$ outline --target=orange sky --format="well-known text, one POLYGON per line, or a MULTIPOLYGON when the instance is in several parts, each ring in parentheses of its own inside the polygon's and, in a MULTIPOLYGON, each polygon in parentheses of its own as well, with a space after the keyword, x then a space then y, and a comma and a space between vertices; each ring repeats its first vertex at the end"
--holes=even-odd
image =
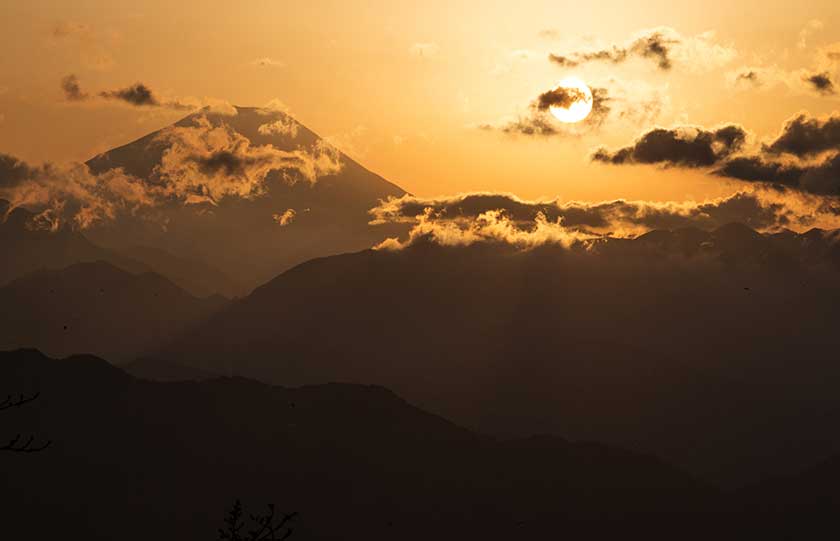
POLYGON ((5 1, 0 25, 5 45, 0 65, 0 151, 32 161, 81 160, 176 121, 185 112, 139 108, 108 102, 66 103, 59 82, 72 72, 90 92, 144 82, 162 97, 258 105, 280 99, 298 119, 371 169, 418 195, 435 195, 477 190, 508 191, 525 198, 548 197, 595 200, 616 198, 699 199, 731 193, 739 186, 690 171, 664 171, 651 167, 612 168, 588 163, 593 147, 623 145, 653 125, 741 123, 760 141, 776 133, 785 119, 804 109, 817 116, 840 109, 838 96, 820 96, 799 86, 799 70, 821 68, 819 49, 839 42, 840 2, 819 0, 792 9, 788 1, 635 2, 600 2, 588 9, 578 2, 522 1, 505 6, 476 1, 347 1, 137 2, 91 0, 5 1), (628 103, 656 101, 661 112, 648 118, 614 119, 589 134, 536 139, 477 129, 478 124, 497 124, 524 112, 531 100, 567 75, 575 75, 594 86, 605 86, 628 103), (621 64, 589 64, 569 70, 548 63, 547 54, 625 43, 642 30, 662 25, 676 30, 689 45, 671 71, 663 72, 641 59, 621 64), (733 84, 733 73, 746 65, 772 72, 777 82, 746 91, 733 84))

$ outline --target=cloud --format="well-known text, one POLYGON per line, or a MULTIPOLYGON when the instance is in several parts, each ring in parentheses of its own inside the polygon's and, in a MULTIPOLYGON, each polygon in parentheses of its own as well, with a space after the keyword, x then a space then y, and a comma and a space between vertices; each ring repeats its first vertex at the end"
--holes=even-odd
POLYGON ((811 194, 836 196, 840 195, 840 154, 835 154, 813 163, 785 162, 759 155, 748 156, 735 158, 726 162, 718 169, 712 172, 716 175, 744 181, 766 183, 781 189, 790 188, 811 194))
POLYGON ((615 64, 623 63, 632 58, 637 58, 654 62, 660 70, 667 71, 671 69, 675 60, 694 70, 713 68, 731 61, 737 54, 733 48, 714 43, 714 33, 708 32, 692 37, 684 37, 672 28, 660 27, 642 32, 625 45, 614 45, 599 49, 561 54, 549 54, 549 60, 562 67, 573 67, 592 62, 609 62, 615 64))
POLYGON ((61 82, 61 87, 64 93, 65 99, 69 101, 83 101, 88 99, 89 95, 83 91, 76 76, 71 74, 63 78, 61 82))
POLYGON ((819 55, 821 58, 820 62, 822 66, 828 67, 832 67, 840 61, 840 41, 820 48, 819 55))
POLYGON ((261 67, 278 68, 285 67, 285 63, 279 60, 274 59, 269 57, 263 57, 252 60, 250 63, 253 66, 261 67))
POLYGON ((435 56, 439 53, 440 49, 439 45, 433 42, 422 43, 418 42, 413 44, 409 49, 409 53, 413 56, 424 58, 427 58, 435 56))
POLYGON ((272 217, 274 222, 283 227, 288 225, 292 223, 295 219, 297 212, 293 209, 288 209, 281 213, 275 213, 272 217))
POLYGON ((593 160, 616 165, 642 163, 665 165, 663 166, 707 169, 712 175, 748 182, 764 184, 780 191, 795 190, 807 194, 840 196, 840 114, 836 113, 818 119, 802 113, 787 121, 777 137, 750 154, 743 153, 747 133, 740 126, 732 125, 710 130, 698 127, 665 129, 659 128, 649 131, 632 145, 615 151, 600 149, 593 154, 593 160))
POLYGON ((57 230, 67 222, 74 228, 84 229, 103 221, 114 219, 119 212, 135 212, 144 207, 154 206, 157 194, 156 189, 147 185, 140 180, 124 173, 122 169, 112 169, 98 175, 92 174, 85 164, 73 164, 59 165, 48 163, 38 166, 31 166, 9 155, 0 155, 0 197, 10 202, 7 212, 19 207, 32 208, 38 213, 30 227, 57 230))
POLYGON ((773 154, 789 154, 799 157, 811 157, 827 151, 840 150, 840 113, 835 113, 822 118, 811 117, 805 113, 801 113, 786 121, 780 133, 775 140, 764 146, 764 151, 773 154))
POLYGON ((431 240, 442 245, 465 245, 480 242, 502 242, 525 248, 546 244, 572 244, 606 235, 630 237, 655 229, 671 229, 693 227, 709 230, 734 222, 743 223, 755 229, 771 231, 786 227, 812 227, 820 218, 825 223, 837 223, 840 219, 819 198, 786 198, 773 191, 753 190, 739 192, 730 196, 702 202, 661 202, 620 200, 597 202, 566 201, 527 201, 505 193, 472 193, 449 197, 421 198, 410 196, 390 198, 371 210, 372 224, 393 223, 414 224, 407 240, 389 239, 378 247, 385 249, 398 249, 422 240, 431 240))
POLYGON ((753 69, 748 69, 735 74, 735 83, 743 83, 750 84, 756 86, 760 86, 762 83, 759 72, 753 69))
POLYGON ((265 135, 277 135, 286 136, 292 138, 296 138, 299 130, 299 125, 292 117, 284 116, 272 122, 263 124, 258 127, 258 133, 265 135))
POLYGON ((592 88, 592 110, 587 118, 577 124, 562 124, 551 115, 549 108, 553 106, 566 107, 577 101, 585 99, 585 95, 576 89, 559 87, 540 94, 530 105, 528 111, 515 120, 506 122, 499 125, 485 124, 478 126, 484 130, 495 130, 514 135, 537 136, 545 137, 561 135, 578 135, 601 126, 611 111, 609 104, 610 100, 606 88, 592 88))
POLYGON ((752 182, 766 182, 794 187, 805 172, 802 168, 794 164, 767 160, 761 156, 740 156, 728 160, 713 172, 717 175, 752 182))
POLYGON ((162 131, 157 140, 167 146, 160 163, 155 171, 167 194, 192 202, 205 202, 215 204, 224 197, 232 196, 246 198, 252 198, 263 194, 267 190, 266 181, 269 174, 275 171, 280 172, 284 180, 293 183, 301 179, 313 183, 323 176, 337 173, 342 168, 339 151, 321 140, 311 149, 306 150, 282 151, 270 145, 253 145, 248 138, 240 134, 223 122, 215 125, 204 116, 197 118, 193 126, 173 126, 162 131))
POLYGON ((824 23, 817 19, 812 19, 800 30, 797 45, 798 49, 805 49, 807 46, 807 42, 811 35, 824 28, 824 23))
POLYGON ((804 76, 803 79, 810 87, 818 93, 824 95, 832 95, 836 93, 834 82, 832 81, 830 73, 826 72, 822 72, 804 76))
POLYGON ((840 61, 840 44, 833 44, 819 49, 815 60, 810 68, 786 69, 776 65, 760 65, 742 66, 735 69, 726 74, 726 79, 733 88, 770 90, 782 87, 795 94, 811 94, 815 92, 824 96, 831 96, 837 94, 837 84, 835 79, 838 61, 840 61))
MULTIPOLYGON (((119 101, 135 107, 147 107, 152 108, 157 107, 168 108, 176 110, 190 110, 199 108, 203 105, 211 105, 221 100, 197 100, 193 99, 181 100, 160 100, 147 85, 139 82, 128 87, 98 92, 97 96, 102 99, 119 101)), ((91 96, 82 90, 79 80, 75 75, 71 74, 63 78, 61 82, 61 87, 67 101, 87 101, 91 96)))
POLYGON ((255 145, 220 119, 214 126, 204 114, 192 125, 171 127, 161 131, 154 143, 165 146, 161 162, 154 168, 151 178, 140 179, 127 174, 121 169, 111 169, 98 174, 93 174, 85 164, 46 164, 33 166, 10 156, 0 155, 0 198, 10 201, 8 212, 17 207, 24 207, 38 213, 33 226, 55 230, 65 226, 81 229, 118 218, 123 213, 133 214, 165 204, 175 202, 187 205, 200 203, 217 204, 226 197, 255 198, 267 192, 269 177, 281 182, 295 183, 302 180, 313 183, 323 176, 337 173, 342 167, 340 153, 322 141, 309 148, 284 151, 269 145, 255 145))
POLYGON ((540 111, 546 111, 553 107, 568 108, 575 103, 582 101, 589 101, 587 95, 582 90, 575 88, 558 87, 556 89, 547 91, 539 95, 535 103, 535 107, 540 111))
POLYGON ((140 82, 125 88, 114 90, 100 92, 100 96, 107 99, 114 99, 121 100, 135 106, 160 106, 160 103, 154 95, 150 88, 140 82))
POLYGON ((746 131, 740 126, 731 124, 711 130, 693 126, 684 126, 673 128, 658 128, 648 131, 630 146, 613 151, 608 150, 602 147, 593 154, 592 160, 616 165, 627 164, 658 164, 666 166, 699 167, 713 166, 741 149, 746 140, 746 131))

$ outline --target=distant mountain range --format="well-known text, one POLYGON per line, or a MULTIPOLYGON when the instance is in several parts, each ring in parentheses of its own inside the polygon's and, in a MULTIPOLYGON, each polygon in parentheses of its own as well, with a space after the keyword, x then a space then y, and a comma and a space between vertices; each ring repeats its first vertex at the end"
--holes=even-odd
POLYGON ((276 383, 294 385, 330 381, 374 383, 387 386, 424 408, 480 430, 505 436, 550 433, 614 443, 655 453, 708 478, 731 483, 803 467, 840 450, 840 436, 826 428, 840 421, 839 366, 840 337, 832 328, 840 316, 837 233, 816 230, 803 234, 762 235, 736 223, 712 232, 696 230, 655 231, 633 240, 608 239, 570 249, 549 245, 526 252, 493 243, 450 248, 422 242, 401 251, 366 251, 310 261, 282 274, 163 348, 156 357, 224 373, 234 373, 276 383))
POLYGON ((712 489, 652 457, 594 443, 573 443, 550 436, 503 441, 476 434, 414 407, 381 386, 330 384, 294 388, 274 387, 239 378, 179 383, 155 383, 135 379, 98 358, 85 356, 54 360, 30 350, 0 353, 0 394, 41 392, 36 402, 3 413, 2 431, 30 434, 53 445, 37 455, 0 455, 5 490, 0 491, 5 536, 48 538, 72 535, 89 539, 211 539, 234 498, 241 497, 251 511, 273 501, 282 512, 298 511, 294 539, 535 539, 558 535, 587 539, 637 538, 654 539, 785 539, 794 534, 836 533, 831 491, 811 491, 816 486, 837 485, 837 468, 822 468, 730 494, 712 489))
POLYGON ((6 308, 0 313, 0 349, 23 347, 36 347, 52 355, 65 356, 74 353, 92 353, 104 356, 113 361, 128 361, 165 343, 181 332, 205 319, 225 305, 227 300, 218 296, 201 299, 192 296, 162 276, 150 272, 132 274, 103 261, 74 264, 63 269, 36 271, 0 288, 0 304, 6 308))

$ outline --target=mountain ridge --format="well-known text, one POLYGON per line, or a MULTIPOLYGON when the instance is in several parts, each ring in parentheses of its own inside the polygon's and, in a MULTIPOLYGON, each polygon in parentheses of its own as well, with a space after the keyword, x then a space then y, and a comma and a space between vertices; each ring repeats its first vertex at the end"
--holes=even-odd
POLYGON ((806 419, 814 407, 834 419, 840 408, 828 383, 840 375, 830 353, 840 347, 840 342, 824 330, 838 310, 834 301, 840 262, 831 232, 815 240, 800 234, 792 243, 769 235, 745 235, 739 226, 700 234, 683 231, 633 240, 607 238, 573 248, 547 245, 524 251, 500 243, 451 248, 421 241, 401 251, 371 250, 311 260, 287 271, 152 355, 209 370, 223 368, 268 382, 298 384, 322 381, 366 382, 386 385, 420 406, 476 430, 495 434, 554 433, 637 448, 669 460, 699 475, 727 483, 745 482, 780 468, 807 464, 840 448, 840 440, 824 441, 817 423, 806 419), (815 443, 794 451, 775 439, 778 430, 815 443), (687 445, 693 421, 703 442, 695 450, 687 445), (750 373, 762 373, 763 386, 748 391, 750 373), (795 313, 799 316, 795 334, 780 313, 795 313), (752 438, 736 435, 749 426, 758 427, 752 438), (737 415, 714 416, 726 408, 735 408, 737 415), (799 359, 803 367, 791 373, 791 360, 799 359), (755 399, 745 405, 740 398, 749 394, 755 399), (738 443, 728 447, 722 444, 727 437, 738 443))

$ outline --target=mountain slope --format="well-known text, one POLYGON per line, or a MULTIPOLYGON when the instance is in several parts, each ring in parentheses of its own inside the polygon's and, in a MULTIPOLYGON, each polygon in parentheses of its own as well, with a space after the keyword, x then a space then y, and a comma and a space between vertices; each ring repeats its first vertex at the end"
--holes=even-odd
POLYGON ((140 262, 167 278, 180 287, 196 297, 207 297, 216 294, 231 298, 247 293, 248 288, 224 273, 198 259, 188 259, 174 255, 162 249, 136 245, 134 246, 116 247, 115 251, 127 257, 140 262))
MULTIPOLYGON (((599 539, 608 533, 645 533, 647 539, 672 538, 673 528, 715 508, 715 493, 654 458, 596 444, 577 444, 549 437, 500 442, 473 433, 413 407, 386 389, 372 386, 330 384, 295 388, 272 387, 243 379, 221 379, 197 383, 155 383, 136 380, 99 359, 84 356, 53 361, 34 351, 0 353, 0 393, 41 391, 39 400, 4 415, 3 431, 31 433, 54 442, 47 452, 29 456, 3 456, 0 462, 5 481, 0 500, 9 519, 3 523, 7 536, 30 531, 35 520, 40 538, 69 534, 87 539, 210 539, 235 497, 242 497, 249 510, 273 501, 281 511, 299 511, 294 539, 507 539, 518 536, 541 538, 558 531, 599 539), (46 511, 51 520, 36 522, 46 511)), ((702 538, 703 523, 680 538, 702 538)), ((726 526, 709 521, 709 529, 724 530, 726 526)))
POLYGON ((62 268, 75 263, 95 261, 106 261, 129 272, 137 273, 150 271, 149 267, 139 261, 100 247, 92 243, 81 233, 65 229, 54 232, 35 229, 29 226, 34 214, 22 208, 15 208, 6 217, 7 201, 0 199, 0 243, 4 256, 0 261, 0 286, 16 278, 37 270, 62 268))
POLYGON ((104 262, 78 263, 59 270, 37 271, 0 288, 0 304, 5 308, 0 314, 0 348, 36 347, 54 355, 66 355, 74 353, 96 353, 117 361, 131 359, 149 349, 158 347, 177 333, 202 320, 223 306, 226 301, 220 298, 196 299, 162 277, 153 273, 131 274, 104 262))
MULTIPOLYGON (((250 287, 254 287, 296 264, 312 258, 366 248, 403 229, 395 226, 370 226, 367 211, 381 199, 405 194, 402 189, 376 175, 342 154, 340 172, 323 176, 314 184, 304 181, 291 183, 277 170, 267 176, 265 194, 250 198, 224 197, 212 204, 188 205, 175 201, 157 209, 156 221, 123 216, 117 223, 103 224, 87 232, 94 241, 105 246, 116 246, 127 243, 163 249, 173 254, 205 261, 250 287), (290 208, 295 211, 294 220, 286 225, 276 223, 273 215, 280 215, 290 208)), ((238 107, 236 116, 204 111, 191 115, 175 124, 174 128, 205 129, 228 126, 254 146, 268 145, 284 151, 311 150, 323 143, 319 137, 284 113, 263 109, 238 107), (259 128, 279 121, 294 126, 293 133, 267 133, 259 128)), ((87 162, 92 171, 98 173, 114 168, 121 168, 153 185, 158 181, 159 167, 172 143, 166 138, 167 128, 96 157, 87 162)))
POLYGON ((488 243, 453 249, 422 242, 400 252, 368 251, 311 261, 288 271, 159 352, 161 358, 284 384, 336 381, 376 383, 387 386, 422 407, 466 425, 499 434, 553 433, 644 449, 720 482, 738 483, 771 472, 792 470, 840 450, 840 436, 826 435, 831 422, 840 421, 840 402, 835 391, 840 369, 835 361, 840 341, 831 324, 840 316, 838 269, 827 263, 835 247, 831 240, 800 237, 793 243, 731 227, 708 233, 673 232, 632 240, 606 239, 584 249, 547 246, 524 252, 488 243))
POLYGON ((136 378, 145 380, 161 382, 196 381, 202 381, 221 377, 220 375, 210 372, 176 363, 147 358, 142 358, 120 366, 122 370, 136 378))
POLYGON ((36 270, 59 269, 78 263, 104 261, 133 274, 153 271, 162 274, 193 295, 201 297, 220 294, 231 297, 243 294, 246 290, 244 286, 236 282, 216 269, 198 260, 175 256, 160 249, 138 246, 117 245, 112 249, 104 248, 91 242, 84 233, 67 228, 51 231, 33 227, 34 214, 23 208, 16 208, 7 214, 8 202, 0 199, 0 244, 4 257, 0 263, 0 286, 36 270))

